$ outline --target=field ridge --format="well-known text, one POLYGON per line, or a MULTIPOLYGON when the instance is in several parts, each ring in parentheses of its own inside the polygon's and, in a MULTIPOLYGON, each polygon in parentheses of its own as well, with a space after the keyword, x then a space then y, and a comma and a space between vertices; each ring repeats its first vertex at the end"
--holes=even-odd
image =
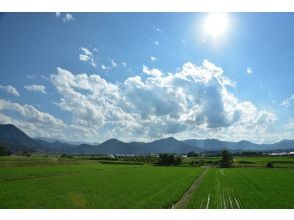
POLYGON ((178 202, 173 205, 172 208, 173 209, 181 209, 186 208, 186 206, 190 199, 193 193, 201 183, 202 181, 202 180, 208 171, 209 169, 209 167, 206 167, 202 173, 197 177, 196 178, 192 184, 189 188, 183 195, 178 202))

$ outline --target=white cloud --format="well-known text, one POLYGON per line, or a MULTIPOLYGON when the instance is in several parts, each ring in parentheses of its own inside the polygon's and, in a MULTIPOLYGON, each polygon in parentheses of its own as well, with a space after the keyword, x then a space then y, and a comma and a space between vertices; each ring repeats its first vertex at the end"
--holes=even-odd
POLYGON ((92 56, 93 55, 91 51, 88 49, 84 47, 82 47, 81 50, 84 54, 88 56, 92 56))
POLYGON ((117 67, 119 65, 112 59, 111 58, 111 63, 112 67, 117 67))
POLYGON ((29 78, 31 80, 36 78, 36 77, 33 73, 32 75, 28 75, 26 76, 28 80, 29 78))
POLYGON ((51 80, 55 87, 62 97, 58 104, 62 110, 71 112, 73 116, 73 122, 78 125, 87 126, 94 128, 101 126, 104 122, 106 117, 104 113, 107 111, 107 107, 115 100, 118 98, 117 89, 118 89, 114 84, 109 84, 103 79, 98 75, 90 75, 84 74, 74 75, 68 71, 60 68, 57 68, 57 74, 51 75, 51 80))
POLYGON ((13 111, 18 113, 24 118, 19 120, 10 118, 2 113, 1 112, 0 123, 12 123, 23 128, 33 136, 36 131, 36 135, 41 134, 47 133, 48 137, 52 131, 53 136, 59 129, 59 133, 63 133, 62 130, 64 127, 64 123, 60 120, 47 113, 41 112, 37 110, 37 109, 30 105, 20 105, 20 104, 4 100, 5 99, 0 99, 0 111, 5 110, 13 111))
POLYGON ((15 96, 20 96, 20 95, 16 88, 10 85, 5 85, 7 86, 3 85, 0 85, 0 89, 2 89, 6 91, 6 92, 11 94, 15 96))
POLYGON ((111 68, 102 64, 101 67, 102 70, 106 70, 107 71, 111 69, 111 68))
POLYGON ((44 80, 48 81, 49 79, 49 77, 44 75, 41 75, 40 78, 42 78, 44 80))
POLYGON ((57 119, 51 115, 50 114, 38 111, 36 108, 30 105, 20 105, 20 104, 4 100, 5 99, 0 99, 0 110, 8 110, 15 111, 19 113, 23 116, 28 119, 30 119, 31 122, 37 122, 35 123, 44 122, 54 124, 62 126, 63 124, 62 120, 57 119))
POLYGON ((70 21, 74 21, 75 20, 72 14, 68 13, 63 14, 65 13, 56 12, 55 14, 56 18, 61 18, 64 24, 65 23, 70 21), (62 16, 63 15, 65 16, 62 16))
POLYGON ((86 62, 90 61, 90 57, 86 55, 82 54, 79 54, 79 60, 82 61, 86 62))
POLYGON ((75 20, 74 19, 73 15, 69 13, 66 13, 64 17, 62 19, 64 23, 67 22, 75 20))
POLYGON ((151 56, 150 59, 150 61, 154 61, 153 62, 157 60, 157 58, 153 56, 151 56))
POLYGON ((157 27, 155 26, 153 26, 153 27, 156 32, 163 33, 163 31, 157 27))
POLYGON ((122 66, 125 67, 127 66, 127 63, 126 62, 122 62, 122 66))
POLYGON ((286 129, 294 131, 294 120, 293 119, 291 120, 287 123, 286 122, 285 127, 286 129))
POLYGON ((5 124, 9 123, 15 125, 21 129, 26 133, 32 137, 51 137, 64 139, 71 140, 79 140, 89 135, 89 130, 83 127, 77 125, 69 124, 64 123, 62 120, 55 117, 48 113, 37 110, 34 106, 25 104, 26 105, 22 105, 18 103, 12 102, 2 99, 0 99, 0 123, 5 124), (19 114, 19 118, 13 118, 5 114, 10 111, 19 114), (1 111, 5 110, 5 113, 1 112, 1 111))
POLYGON ((144 73, 151 76, 161 76, 162 74, 163 73, 159 70, 154 68, 155 69, 150 69, 144 65, 143 66, 143 73, 144 73))
POLYGON ((251 67, 247 67, 246 70, 247 75, 248 74, 252 74, 253 72, 252 68, 251 67))
POLYGON ((259 110, 250 101, 241 101, 227 89, 235 84, 224 75, 223 70, 205 59, 200 67, 190 63, 185 63, 179 72, 165 74, 157 69, 153 69, 143 66, 143 71, 148 77, 133 76, 118 84, 109 83, 98 75, 88 75, 84 73, 75 75, 64 69, 58 68, 56 74, 51 74, 51 81, 61 97, 57 104, 62 110, 72 114, 72 125, 81 127, 88 130, 87 136, 103 140, 114 137, 124 140, 149 140, 173 135, 178 138, 206 138, 210 136, 226 140, 239 140, 246 139, 258 141, 262 141, 272 137, 272 127, 276 120, 275 114, 267 110, 259 110))
POLYGON ((159 41, 154 41, 154 43, 153 41, 154 45, 159 45, 159 41))
POLYGON ((46 94, 46 87, 44 85, 40 85, 35 84, 31 85, 25 85, 24 88, 29 91, 38 92, 45 94, 46 94))
POLYGON ((289 98, 285 99, 280 105, 280 106, 287 107, 285 108, 290 107, 294 106, 294 94, 292 94, 289 98))
POLYGON ((90 50, 85 47, 82 47, 80 48, 81 54, 79 54, 79 59, 80 61, 89 63, 91 66, 96 67, 96 63, 95 63, 93 54, 90 50))

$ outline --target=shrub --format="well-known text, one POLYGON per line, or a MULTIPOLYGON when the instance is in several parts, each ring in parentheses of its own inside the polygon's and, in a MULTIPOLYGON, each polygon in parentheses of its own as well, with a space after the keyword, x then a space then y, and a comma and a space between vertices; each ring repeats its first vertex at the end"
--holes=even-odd
POLYGON ((61 154, 60 158, 72 158, 72 156, 71 155, 61 154))
POLYGON ((158 164, 161 165, 180 165, 182 162, 182 158, 179 156, 172 154, 161 154, 160 153, 159 158, 158 164))
POLYGON ((220 167, 226 168, 227 167, 231 167, 233 163, 233 157, 231 153, 227 150, 223 150, 222 153, 222 158, 219 163, 220 167))
POLYGON ((273 168, 274 166, 272 162, 267 162, 266 167, 269 168, 273 168))
POLYGON ((188 151, 187 157, 195 157, 199 156, 199 154, 193 151, 189 152, 188 151))
POLYGON ((4 147, 0 146, 0 156, 5 156, 9 155, 9 150, 8 150, 4 147))
POLYGON ((200 159, 198 162, 199 166, 205 165, 205 160, 204 159, 200 159))
POLYGON ((25 151, 23 151, 22 154, 22 156, 25 156, 30 157, 31 155, 29 152, 25 151))

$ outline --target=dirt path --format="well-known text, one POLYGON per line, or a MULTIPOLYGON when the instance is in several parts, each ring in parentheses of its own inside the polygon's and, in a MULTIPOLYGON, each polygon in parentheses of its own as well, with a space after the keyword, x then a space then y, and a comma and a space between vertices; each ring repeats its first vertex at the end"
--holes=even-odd
POLYGON ((209 167, 205 167, 205 170, 201 173, 199 177, 195 179, 193 183, 189 188, 183 195, 179 201, 171 207, 173 208, 171 209, 182 209, 186 208, 186 206, 189 201, 191 197, 193 192, 195 191, 202 181, 202 180, 208 171, 209 169, 209 167))

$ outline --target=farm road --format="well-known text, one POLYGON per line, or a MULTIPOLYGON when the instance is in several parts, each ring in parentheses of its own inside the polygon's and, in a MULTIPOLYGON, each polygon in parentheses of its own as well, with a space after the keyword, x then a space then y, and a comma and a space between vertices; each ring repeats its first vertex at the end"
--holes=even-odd
POLYGON ((198 178, 195 179, 193 183, 189 188, 183 195, 179 201, 172 206, 172 209, 182 209, 186 208, 186 206, 190 199, 192 195, 192 194, 197 188, 201 183, 203 178, 204 178, 209 169, 209 167, 205 167, 205 169, 198 178))

